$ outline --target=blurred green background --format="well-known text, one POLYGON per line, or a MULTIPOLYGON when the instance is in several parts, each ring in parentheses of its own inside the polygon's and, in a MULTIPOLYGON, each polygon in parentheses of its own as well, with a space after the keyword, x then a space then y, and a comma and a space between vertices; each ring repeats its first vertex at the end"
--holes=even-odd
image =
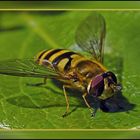
MULTIPOLYGON (((119 80, 123 86, 122 94, 126 99, 130 103, 135 104, 135 108, 129 108, 129 107, 122 111, 114 113, 106 113, 102 111, 98 111, 95 118, 91 118, 89 111, 83 102, 82 98, 77 97, 70 91, 68 95, 70 96, 70 106, 72 111, 70 115, 65 118, 60 117, 65 111, 65 100, 62 89, 57 86, 58 82, 49 80, 46 86, 42 87, 32 87, 26 86, 26 83, 34 83, 39 82, 43 79, 29 78, 23 78, 0 75, 0 128, 3 129, 66 129, 130 129, 134 130, 140 128, 140 76, 139 77, 140 72, 139 57, 140 51, 139 47, 140 41, 140 11, 98 11, 105 18, 107 30, 105 45, 105 66, 109 68, 111 71, 115 72, 119 80)), ((92 12, 88 11, 58 11, 26 12, 8 12, 0 11, 0 60, 19 58, 21 59, 28 58, 32 58, 41 50, 53 48, 68 48, 72 50, 76 50, 74 37, 75 35, 75 31, 80 22, 92 12)), ((123 106, 127 103, 121 100, 122 101, 123 106)))

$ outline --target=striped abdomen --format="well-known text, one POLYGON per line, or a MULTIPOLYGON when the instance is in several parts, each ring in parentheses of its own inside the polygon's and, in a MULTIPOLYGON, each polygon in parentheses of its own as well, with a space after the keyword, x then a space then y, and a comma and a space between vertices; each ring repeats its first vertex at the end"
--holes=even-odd
POLYGON ((52 50, 47 50, 42 52, 38 54, 37 59, 39 63, 39 64, 43 64, 42 62, 45 60, 47 60, 51 62, 53 66, 59 70, 60 71, 70 71, 68 70, 72 67, 74 67, 74 66, 79 60, 83 59, 83 55, 82 57, 81 55, 76 53, 69 50, 57 49, 50 49, 52 50))
POLYGON ((91 74, 93 77, 93 74, 101 73, 103 71, 104 67, 102 65, 92 61, 77 53, 73 52, 69 50, 59 49, 52 49, 50 50, 46 50, 38 54, 37 59, 39 64, 43 64, 44 59, 45 60, 48 60, 54 67, 60 71, 64 72, 68 72, 71 68, 75 68, 78 72, 84 76, 88 75, 86 74, 91 74))

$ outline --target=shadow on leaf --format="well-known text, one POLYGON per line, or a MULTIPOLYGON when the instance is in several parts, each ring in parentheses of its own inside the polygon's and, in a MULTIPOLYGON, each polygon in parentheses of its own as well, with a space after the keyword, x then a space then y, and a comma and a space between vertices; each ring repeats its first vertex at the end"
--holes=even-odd
POLYGON ((121 92, 119 93, 118 93, 112 97, 108 99, 104 100, 101 100, 100 104, 100 108, 105 112, 113 112, 111 113, 120 112, 130 112, 128 111, 133 110, 136 105, 131 103, 123 96, 121 92))
MULTIPOLYGON (((14 105, 26 108, 41 109, 55 107, 66 107, 66 104, 64 96, 61 96, 61 93, 57 94, 59 95, 54 95, 53 93, 49 93, 49 95, 46 93, 36 93, 38 94, 33 93, 35 94, 31 94, 28 96, 24 95, 22 96, 12 97, 6 100, 9 102, 9 103, 14 105)), ((85 105, 81 103, 81 100, 79 99, 71 99, 70 102, 70 106, 73 107, 77 107, 75 108, 81 107, 85 107, 85 105)), ((55 90, 55 94, 57 93, 55 90)))

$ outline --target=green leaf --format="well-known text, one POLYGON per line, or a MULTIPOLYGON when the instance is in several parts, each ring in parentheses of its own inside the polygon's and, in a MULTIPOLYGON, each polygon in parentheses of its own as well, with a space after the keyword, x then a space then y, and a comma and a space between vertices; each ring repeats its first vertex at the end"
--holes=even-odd
MULTIPOLYGON (((123 84, 123 89, 122 93, 123 95, 118 102, 123 104, 126 109, 122 111, 114 113, 98 111, 95 118, 91 118, 89 110, 85 105, 80 93, 76 91, 67 90, 70 102, 70 106, 71 112, 66 118, 61 118, 66 109, 66 104, 62 89, 62 85, 57 81, 48 80, 46 86, 38 87, 32 87, 26 86, 26 83, 37 83, 44 79, 30 78, 23 78, 1 75, 0 76, 0 128, 7 129, 17 128, 32 129, 57 129, 76 129, 80 128, 103 129, 108 129, 116 128, 114 129, 125 128, 139 128, 140 124, 140 105, 139 101, 140 93, 140 81, 139 83, 140 75, 139 57, 140 51, 139 47, 140 41, 140 29, 139 25, 140 19, 140 12, 128 12, 102 11, 101 14, 105 17, 107 28, 107 34, 105 44, 105 65, 110 70, 116 73, 119 80, 123 84), (135 108, 126 108, 130 103, 135 104, 135 108)), ((63 48, 76 49, 74 38, 76 28, 85 17, 91 13, 87 11, 75 11, 53 12, 49 11, 47 12, 2 12, 0 16, 1 17, 0 30, 0 60, 20 58, 21 59, 32 58, 39 52, 45 49, 56 48, 63 48)))

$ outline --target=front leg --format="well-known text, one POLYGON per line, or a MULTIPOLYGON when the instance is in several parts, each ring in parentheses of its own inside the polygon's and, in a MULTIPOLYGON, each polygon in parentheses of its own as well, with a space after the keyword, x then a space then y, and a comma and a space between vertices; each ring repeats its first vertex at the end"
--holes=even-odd
POLYGON ((85 103, 89 109, 91 113, 91 117, 95 117, 96 111, 97 113, 97 108, 94 109, 91 107, 86 99, 86 96, 89 94, 85 93, 82 95, 82 96, 85 102, 85 103))

